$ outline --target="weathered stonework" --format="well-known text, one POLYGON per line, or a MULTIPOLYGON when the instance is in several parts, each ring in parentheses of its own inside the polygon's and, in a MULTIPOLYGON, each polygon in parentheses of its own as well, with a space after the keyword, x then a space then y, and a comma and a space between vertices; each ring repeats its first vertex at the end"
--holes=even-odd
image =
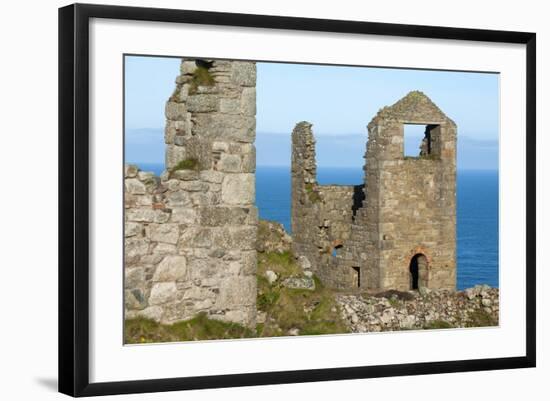
POLYGON ((339 262, 336 256, 343 250, 343 245, 350 239, 352 222, 356 211, 364 198, 362 186, 318 185, 316 177, 315 142, 310 123, 302 122, 297 124, 292 134, 292 160, 291 164, 292 180, 292 206, 291 216, 294 255, 305 257, 312 266, 313 271, 327 285, 334 287, 346 287, 343 283, 347 277, 338 277, 339 273, 347 274, 347 270, 334 268, 339 262))
POLYGON ((125 175, 125 295, 126 317, 144 316, 166 324, 191 318, 200 312, 206 312, 210 318, 239 323, 251 327, 255 327, 256 311, 256 258, 257 210, 255 206, 255 93, 256 63, 209 60, 183 60, 181 66, 181 74, 177 77, 175 90, 166 105, 166 169, 160 178, 127 165, 125 175))
POLYGON ((455 289, 456 285, 456 125, 422 92, 412 92, 391 107, 384 107, 368 125, 369 137, 367 145, 364 186, 322 186, 316 182, 315 145, 310 123, 298 123, 292 134, 292 212, 293 250, 297 256, 306 257, 312 265, 312 269, 326 284, 336 288, 392 289, 406 290, 424 287, 430 288, 455 289), (404 157, 403 124, 426 124, 426 132, 418 158, 404 157))
MULTIPOLYGON (((160 178, 127 164, 125 171, 125 310, 127 318, 142 316, 164 323, 186 320, 203 311, 211 318, 255 327, 256 321, 257 252, 284 252, 290 247, 307 275, 307 280, 289 282, 284 285, 311 290, 314 272, 326 286, 336 288, 387 289, 404 290, 428 288, 456 289, 456 126, 421 92, 412 92, 392 106, 383 108, 368 125, 369 137, 367 145, 364 184, 354 186, 319 185, 316 178, 315 141, 309 122, 298 123, 292 134, 292 239, 285 237, 282 243, 268 239, 257 243, 258 219, 255 204, 255 97, 256 63, 218 60, 184 60, 172 95, 166 105, 166 169, 160 178), (422 124, 427 126, 418 158, 403 156, 403 124, 422 124)), ((285 231, 270 222, 259 228, 270 231, 285 231)))

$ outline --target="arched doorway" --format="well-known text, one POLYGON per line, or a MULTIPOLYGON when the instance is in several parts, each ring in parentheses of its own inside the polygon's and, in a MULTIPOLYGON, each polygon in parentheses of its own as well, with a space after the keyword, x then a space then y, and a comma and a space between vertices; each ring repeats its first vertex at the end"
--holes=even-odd
POLYGON ((410 287, 412 290, 416 290, 420 288, 428 286, 428 264, 427 259, 425 255, 419 253, 413 256, 410 262, 409 268, 410 274, 410 287))

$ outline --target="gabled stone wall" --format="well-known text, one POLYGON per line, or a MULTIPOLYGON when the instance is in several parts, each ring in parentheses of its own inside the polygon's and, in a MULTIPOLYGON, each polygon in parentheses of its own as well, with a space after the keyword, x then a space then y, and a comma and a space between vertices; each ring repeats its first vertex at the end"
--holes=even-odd
POLYGON ((250 62, 207 60, 183 60, 173 95, 166 104, 166 170, 159 179, 150 173, 138 172, 134 166, 126 166, 125 185, 125 294, 126 317, 143 316, 165 323, 170 323, 188 319, 203 311, 211 318, 235 322, 254 328, 256 313, 256 258, 257 212, 255 205, 255 99, 256 65, 250 62))
POLYGON ((373 277, 368 287, 375 288, 411 290, 410 262, 415 255, 424 255, 427 260, 425 287, 432 288, 455 289, 456 285, 456 125, 422 92, 412 92, 392 106, 382 109, 369 124, 369 140, 366 155, 366 231, 363 239, 368 255, 364 269, 367 277, 373 277), (418 158, 404 157, 404 124, 421 124, 427 126, 426 138, 429 138, 431 151, 427 154, 425 142, 418 158))

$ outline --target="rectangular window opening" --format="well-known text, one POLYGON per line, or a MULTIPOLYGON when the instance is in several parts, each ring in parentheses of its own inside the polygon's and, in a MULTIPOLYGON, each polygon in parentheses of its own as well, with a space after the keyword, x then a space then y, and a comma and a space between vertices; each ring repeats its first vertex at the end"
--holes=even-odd
POLYGON ((436 125, 410 124, 404 124, 403 127, 404 140, 403 141, 404 157, 411 158, 434 156, 434 146, 438 131, 436 128, 440 127, 436 125))
POLYGON ((404 136, 404 157, 420 157, 421 148, 425 145, 425 141, 427 126, 418 124, 404 124, 403 128, 404 136))
POLYGON ((352 267, 353 273, 352 277, 353 283, 353 287, 357 287, 358 289, 361 285, 361 282, 360 267, 352 267))

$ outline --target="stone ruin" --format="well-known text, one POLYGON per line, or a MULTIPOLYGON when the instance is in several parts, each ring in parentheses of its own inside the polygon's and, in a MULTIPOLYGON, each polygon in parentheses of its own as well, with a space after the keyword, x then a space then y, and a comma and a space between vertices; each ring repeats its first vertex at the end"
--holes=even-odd
POLYGON ((307 257, 321 281, 332 288, 392 289, 405 291, 422 287, 448 289, 456 289, 456 126, 424 93, 413 91, 390 107, 382 108, 368 125, 369 135, 365 157, 365 179, 363 184, 354 186, 319 185, 316 179, 315 141, 309 122, 298 123, 292 134, 292 233, 294 254, 307 257), (427 126, 418 157, 404 157, 404 124, 419 124, 427 126))
POLYGON ((152 174, 139 171, 133 166, 126 166, 125 179, 125 317, 143 316, 164 323, 171 323, 191 318, 202 311, 211 318, 234 322, 251 327, 255 326, 256 308, 256 240, 258 219, 255 204, 255 155, 256 65, 252 62, 188 60, 181 63, 181 74, 177 77, 175 91, 166 104, 165 115, 166 169, 160 179, 152 174))
MULTIPOLYGON (((254 62, 214 60, 182 60, 175 90, 166 105, 166 169, 160 178, 129 165, 125 166, 125 258, 124 262, 125 318, 143 316, 165 324, 185 320, 204 312, 211 318, 254 327, 256 323, 256 248, 258 213, 255 204, 255 162, 256 66, 254 62)), ((355 186, 319 185, 316 178, 315 143, 310 122, 297 123, 292 135, 292 248, 296 257, 307 261, 313 271, 327 286, 339 289, 389 289, 408 290, 422 287, 456 289, 456 125, 421 92, 412 92, 392 106, 383 108, 368 125, 369 137, 367 145, 364 183, 355 186), (426 131, 418 158, 405 158, 403 150, 403 124, 424 124, 426 131)))

